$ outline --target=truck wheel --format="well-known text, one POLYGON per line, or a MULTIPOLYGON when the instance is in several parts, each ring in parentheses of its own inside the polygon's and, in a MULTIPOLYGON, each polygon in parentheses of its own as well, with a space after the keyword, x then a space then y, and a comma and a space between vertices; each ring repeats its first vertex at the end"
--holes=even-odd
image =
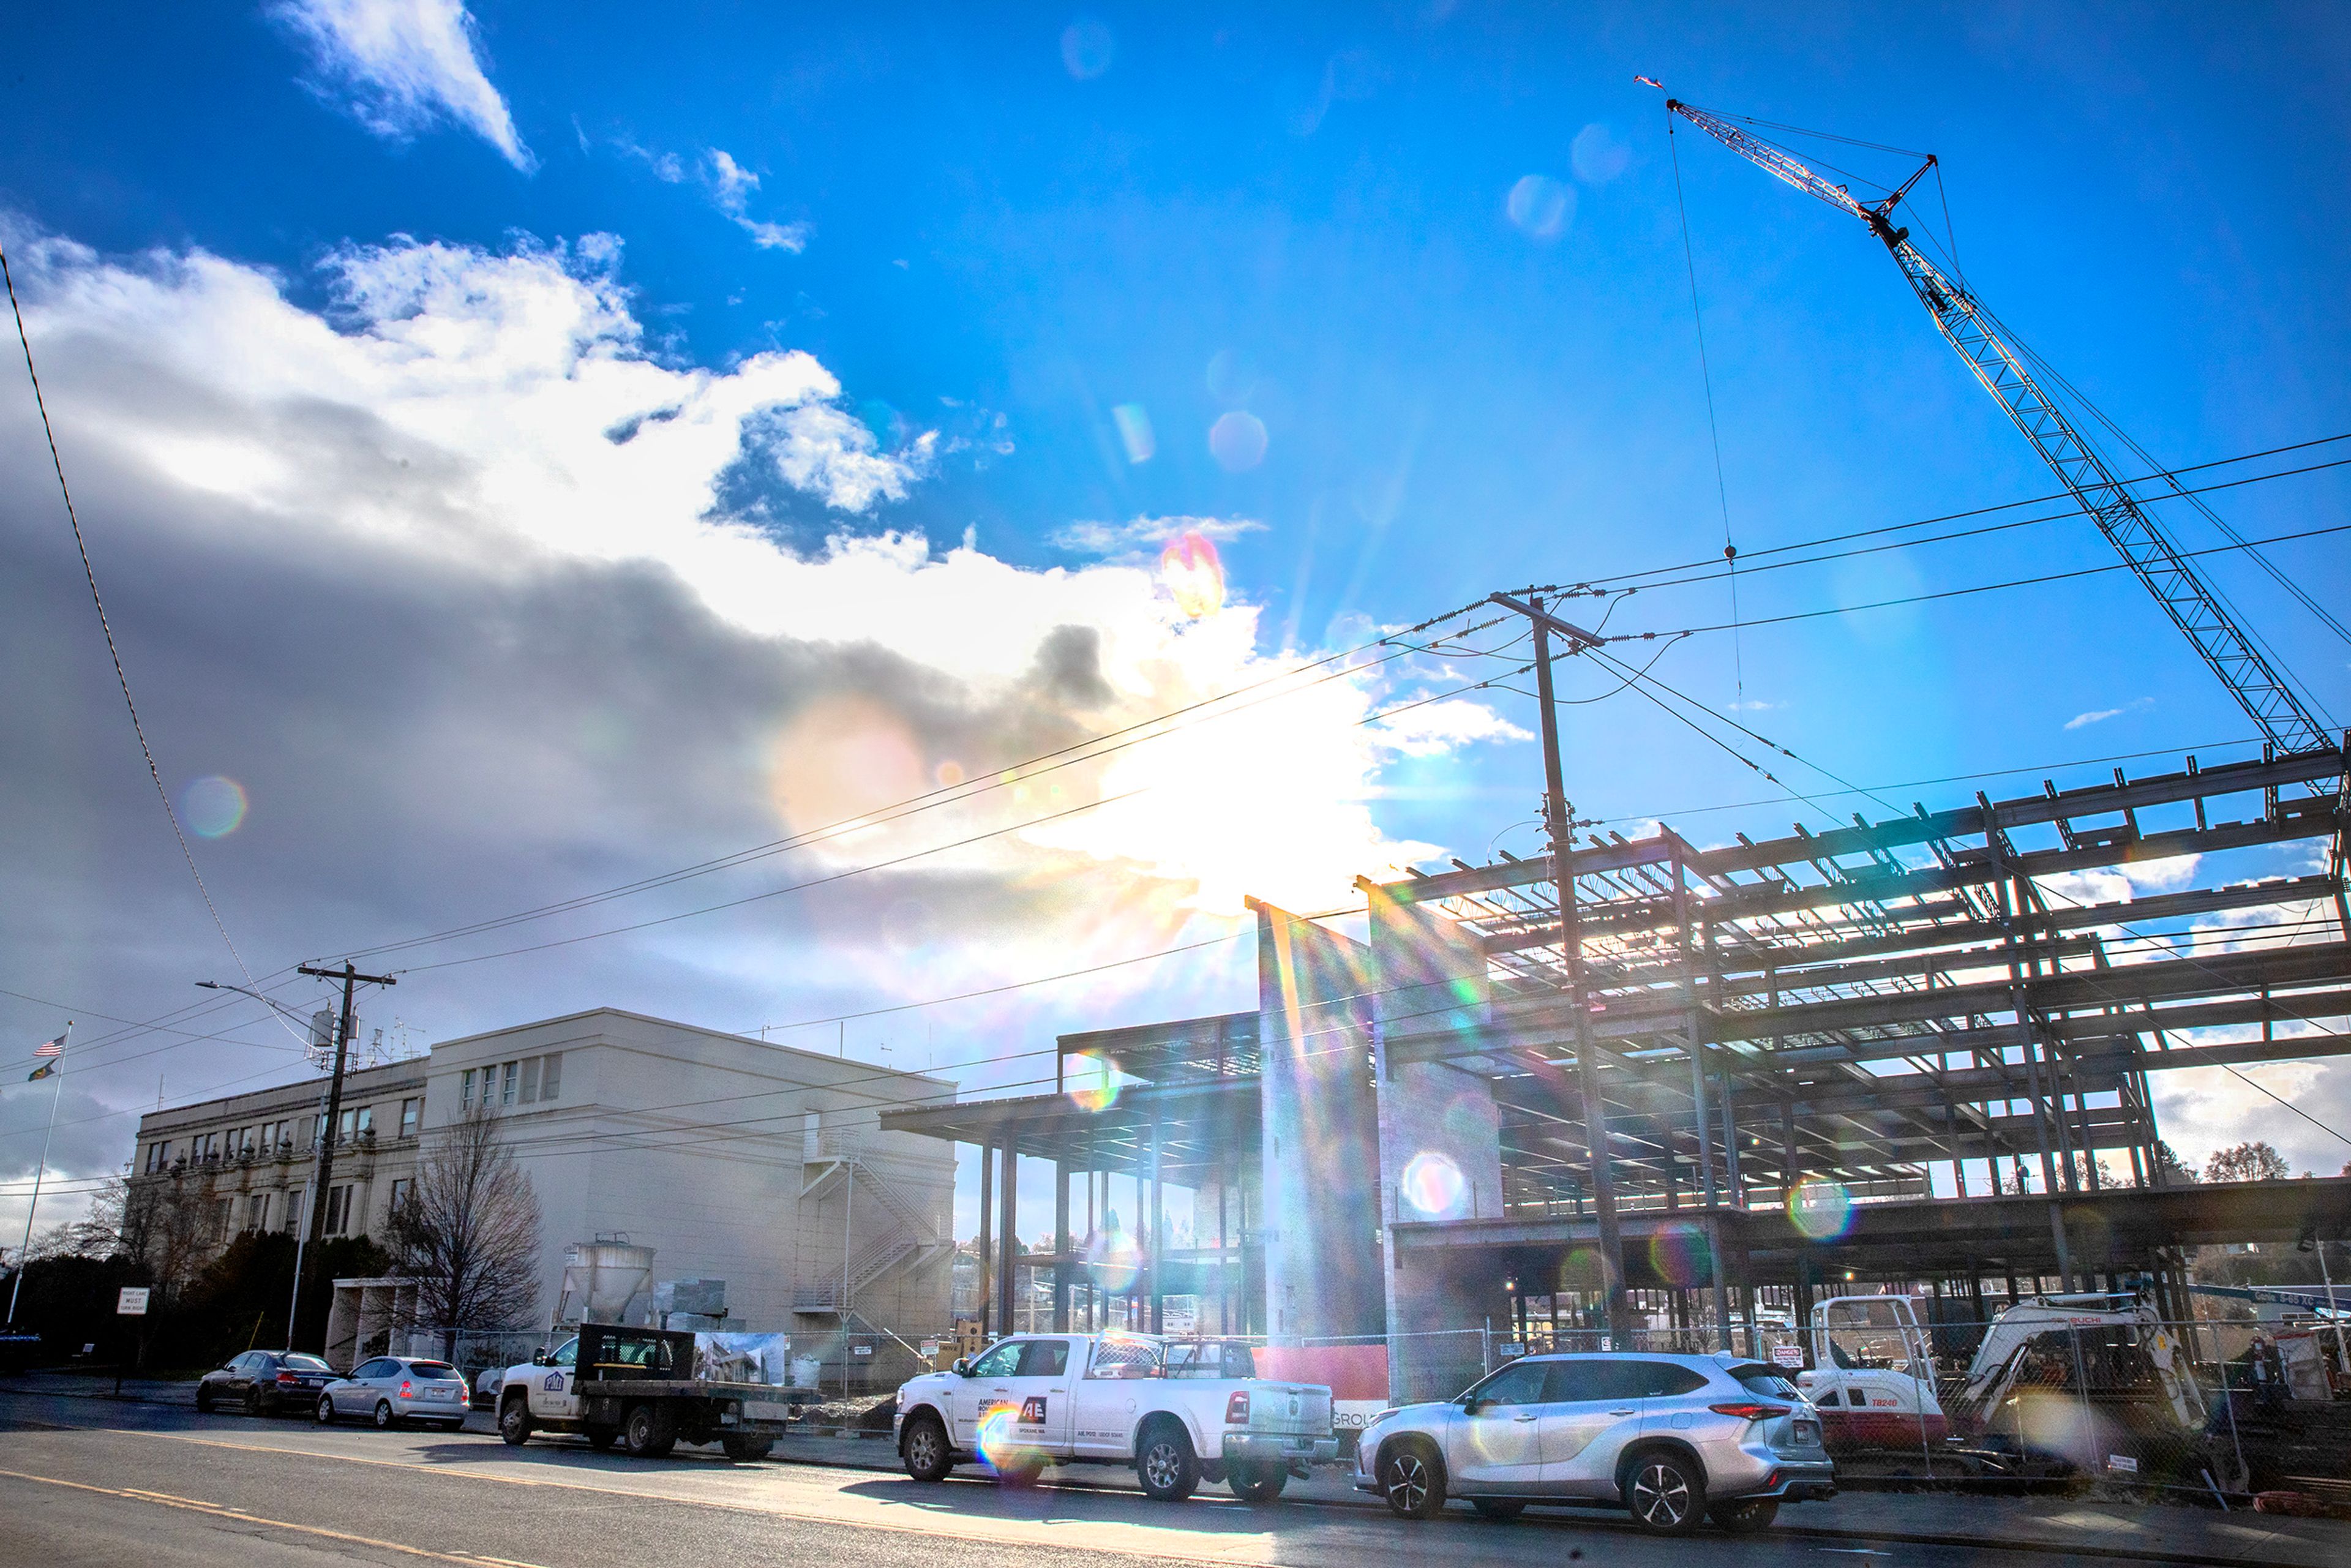
POLYGON ((721 1440, 722 1449, 731 1460, 742 1463, 756 1462, 768 1458, 774 1447, 774 1439, 746 1435, 724 1437, 721 1440))
POLYGON ((1426 1520, 1441 1512, 1447 1497, 1445 1481, 1434 1450, 1424 1443, 1405 1440, 1382 1455, 1377 1472, 1381 1491, 1392 1511, 1403 1518, 1426 1520))
POLYGON ((631 1458, 659 1458, 666 1456, 674 1448, 675 1440, 674 1423, 658 1406, 651 1403, 639 1403, 630 1407, 624 1415, 622 1434, 622 1446, 631 1458))
POLYGON ((1196 1491, 1200 1477, 1200 1465, 1188 1437, 1181 1426, 1171 1420, 1159 1420, 1147 1427, 1137 1448, 1136 1466, 1143 1490, 1156 1500, 1181 1501, 1196 1491))
POLYGON ((1228 1484, 1234 1496, 1244 1502, 1255 1505, 1270 1504, 1281 1496, 1289 1478, 1286 1466, 1268 1465, 1236 1465, 1228 1478, 1228 1484))
POLYGON ((935 1416, 925 1411, 910 1419, 903 1440, 902 1458, 909 1477, 924 1483, 944 1481, 953 1469, 953 1458, 944 1427, 935 1416))
POLYGON ((1762 1498, 1714 1505, 1710 1511, 1714 1522, 1726 1532, 1740 1534, 1758 1532, 1768 1527, 1775 1519, 1779 1505, 1777 1499, 1762 1498))
POLYGON ((533 1430, 526 1397, 518 1392, 505 1398, 499 1409, 498 1425, 501 1437, 509 1446, 521 1446, 528 1441, 533 1430))
POLYGON ((592 1450, 600 1452, 610 1451, 621 1435, 617 1428, 602 1427, 586 1428, 585 1434, 586 1440, 592 1450))

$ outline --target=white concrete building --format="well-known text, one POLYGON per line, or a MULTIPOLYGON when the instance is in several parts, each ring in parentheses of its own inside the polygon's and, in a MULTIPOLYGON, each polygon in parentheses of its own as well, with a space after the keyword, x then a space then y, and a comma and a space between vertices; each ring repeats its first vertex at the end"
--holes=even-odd
MULTIPOLYGON (((513 1149, 542 1207, 538 1327, 559 1313, 566 1248, 616 1234, 653 1249, 656 1280, 723 1279, 730 1324, 786 1333, 830 1360, 847 1356, 840 1331, 913 1341, 947 1330, 954 1169, 952 1150, 920 1135, 879 1131, 880 1112, 953 1101, 949 1082, 605 1008, 439 1043, 425 1057, 350 1074, 329 1204, 330 1234, 376 1234, 438 1129, 484 1103, 509 1122, 513 1149)), ((142 1118, 133 1168, 137 1179, 206 1179, 219 1204, 218 1242, 246 1228, 298 1229, 298 1200, 310 1181, 322 1081, 159 1111, 142 1118)))

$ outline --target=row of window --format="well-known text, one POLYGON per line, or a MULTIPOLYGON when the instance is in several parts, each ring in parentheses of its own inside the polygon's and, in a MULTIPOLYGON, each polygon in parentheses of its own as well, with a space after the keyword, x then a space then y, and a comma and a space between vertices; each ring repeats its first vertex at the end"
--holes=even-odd
MULTIPOLYGON (((263 1158, 285 1149, 308 1150, 314 1145, 321 1117, 310 1114, 195 1135, 183 1142, 160 1141, 149 1145, 142 1168, 147 1175, 167 1170, 176 1159, 194 1165, 236 1158, 243 1154, 263 1158)), ((375 1131, 373 1104, 342 1108, 338 1122, 338 1145, 346 1145, 375 1131)), ((397 1134, 404 1138, 417 1135, 424 1101, 420 1095, 400 1101, 397 1134)))
POLYGON ((477 1103, 484 1107, 507 1107, 553 1102, 559 1097, 562 1052, 553 1052, 478 1069, 466 1069, 460 1075, 460 1112, 470 1112, 477 1103))
MULTIPOLYGON (((307 1187, 294 1187, 280 1195, 266 1192, 225 1196, 215 1200, 210 1224, 214 1243, 225 1242, 234 1232, 271 1230, 274 1214, 275 1228, 295 1235, 308 1225, 307 1187)), ((359 1223, 357 1183, 346 1183, 329 1186, 323 1234, 329 1238, 351 1234, 359 1223)), ((412 1178, 395 1178, 391 1185, 388 1207, 395 1210, 408 1200, 414 1187, 412 1178)))

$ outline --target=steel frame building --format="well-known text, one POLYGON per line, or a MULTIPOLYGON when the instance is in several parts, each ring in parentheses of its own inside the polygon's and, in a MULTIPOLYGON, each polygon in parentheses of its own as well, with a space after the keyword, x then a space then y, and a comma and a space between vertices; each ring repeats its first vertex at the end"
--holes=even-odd
POLYGON ((2346 753, 2287 756, 2022 796, 1701 849, 1668 826, 1645 837, 1588 836, 1555 864, 1516 858, 1361 886, 1370 905, 1364 943, 1260 905, 1259 1010, 1062 1037, 1061 1060, 1110 1064, 1128 1087, 1109 1105, 1056 1094, 889 1113, 888 1126, 981 1145, 994 1194, 999 1314, 1020 1267, 1051 1269, 1062 1318, 1079 1257, 1069 1227, 1071 1177, 1111 1170, 1199 1194, 1196 1249, 1145 1248, 1144 1294, 1192 1290, 1220 1304, 1217 1326, 1293 1336, 1406 1333, 1518 1309, 1529 1294, 1594 1307, 1591 1254, 1612 1242, 1631 1286, 1669 1292, 1672 1321, 1729 1334, 1764 1285, 1803 1298, 1827 1279, 1926 1282, 1980 1296, 1985 1281, 2053 1280, 2063 1289, 2149 1278, 2177 1309, 2182 1249, 2351 1228, 2351 1179, 2190 1187, 2161 1166, 2151 1073, 2340 1054, 2351 1038, 2351 907, 2346 904, 2346 753), (1058 1245, 1043 1256, 1007 1248, 1019 1167, 1003 1150, 1057 1166, 1058 1245), (2294 874, 2224 883, 2214 868, 2281 852, 2304 852, 2294 874), (2160 892, 2137 892, 2118 872, 2165 862, 2160 892), (1460 1179, 1417 1183, 1409 1167, 1425 1155, 1460 1179))

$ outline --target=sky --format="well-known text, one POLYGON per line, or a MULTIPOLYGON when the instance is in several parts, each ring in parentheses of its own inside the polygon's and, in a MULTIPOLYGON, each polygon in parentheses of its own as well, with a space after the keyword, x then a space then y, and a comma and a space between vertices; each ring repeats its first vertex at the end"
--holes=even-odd
MULTIPOLYGON (((1251 1005, 1243 898, 1340 910, 1359 875, 1533 849, 1541 768, 1511 627, 1458 617, 1405 648, 1363 646, 1507 589, 1743 558, 1746 572, 1580 605, 1616 632, 1721 628, 1637 650, 1675 689, 1792 752, 1760 779, 1761 746, 1710 720, 1711 740, 1587 666, 1563 668, 1569 792, 1579 813, 1635 832, 1662 815, 1704 843, 1855 810, 1854 783, 1935 804, 2250 755, 2248 722, 2122 572, 1919 602, 1916 595, 2107 566, 2112 553, 2081 517, 1775 571, 1753 570, 1774 547, 2047 496, 2050 476, 1959 365, 1868 235, 1668 119, 1645 73, 1696 104, 1877 144, 1801 142, 1859 180, 1895 183, 1936 152, 1910 214, 2032 347, 2164 464, 2198 464, 2351 433, 2351 330, 2343 315, 2351 21, 2331 5, 1092 7, 582 7, 446 0, 288 0, 27 15, 12 35, 0 227, 96 578, 158 776, 131 729, 26 382, 1 389, 0 1060, 77 1021, 52 1152, 62 1207, 127 1157, 140 1110, 306 1074, 298 1049, 260 1005, 192 988, 249 977, 304 1013, 322 997, 291 965, 347 956, 401 976, 363 1014, 409 1047, 607 1003, 1006 1090, 1034 1080, 1055 1032, 1251 1005), (1048 773, 1014 766, 1108 734, 1118 747, 1048 773)), ((2186 1157, 2254 1131, 2322 1172, 2350 1157, 2351 1075, 2325 1061, 2249 1072, 2315 1122, 2221 1074, 2168 1074, 2158 1107, 2186 1157)), ((2351 712, 2351 649, 2239 554, 2208 570, 2335 724, 2351 712)), ((2216 492, 2215 508, 2252 538, 2335 526, 2347 488, 2328 468, 2216 492)), ((0 1238, 17 1228, 49 1106, 25 1085, 0 1087, 0 1238)), ((2351 549, 2335 534, 2271 546, 2279 570, 2338 605, 2351 549)), ((2231 477, 2335 460, 2325 446, 2219 472, 2231 477)), ((2142 880, 2300 871, 2283 857, 2142 880)), ((2221 542, 2209 521, 2165 512, 2189 549, 2221 542)))

